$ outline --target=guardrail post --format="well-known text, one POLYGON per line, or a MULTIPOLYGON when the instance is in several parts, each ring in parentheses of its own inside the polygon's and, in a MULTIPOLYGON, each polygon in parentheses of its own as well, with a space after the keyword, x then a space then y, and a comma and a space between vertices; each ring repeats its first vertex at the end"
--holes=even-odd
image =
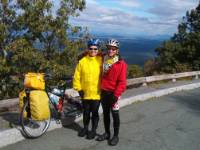
POLYGON ((195 75, 195 79, 199 79, 198 75, 195 75))
POLYGON ((144 77, 144 79, 142 83, 142 86, 145 87, 147 86, 148 78, 149 77, 144 77))
POLYGON ((173 77, 172 82, 176 82, 176 79, 174 78, 173 77))
POLYGON ((145 87, 147 86, 147 83, 145 82, 141 85, 145 87))

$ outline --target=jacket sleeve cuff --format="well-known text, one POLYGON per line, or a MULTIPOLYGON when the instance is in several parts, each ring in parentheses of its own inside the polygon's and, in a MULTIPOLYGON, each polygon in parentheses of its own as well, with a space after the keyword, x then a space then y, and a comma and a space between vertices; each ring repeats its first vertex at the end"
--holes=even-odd
POLYGON ((81 91, 83 89, 75 87, 73 89, 77 91, 81 91))

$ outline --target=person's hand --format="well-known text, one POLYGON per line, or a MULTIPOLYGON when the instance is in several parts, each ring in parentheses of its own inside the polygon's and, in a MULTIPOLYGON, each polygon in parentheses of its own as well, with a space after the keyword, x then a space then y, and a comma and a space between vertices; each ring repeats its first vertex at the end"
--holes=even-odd
POLYGON ((84 96, 84 94, 83 90, 79 91, 78 90, 79 95, 81 98, 82 100, 84 96))

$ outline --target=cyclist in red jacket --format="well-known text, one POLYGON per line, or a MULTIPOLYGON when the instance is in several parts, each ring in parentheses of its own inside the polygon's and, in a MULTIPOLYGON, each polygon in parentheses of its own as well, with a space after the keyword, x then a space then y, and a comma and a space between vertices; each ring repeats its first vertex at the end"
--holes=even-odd
POLYGON ((126 76, 127 66, 124 60, 120 57, 119 52, 119 43, 118 41, 114 39, 110 39, 107 43, 107 53, 108 54, 103 57, 103 66, 101 82, 101 102, 103 110, 104 123, 105 133, 101 135, 97 138, 98 141, 109 140, 109 144, 112 146, 118 145, 117 144, 119 140, 119 136, 118 138, 120 124, 118 99, 120 99, 121 94, 125 91, 126 87, 126 76), (113 122, 114 134, 112 138, 110 140, 110 110, 112 114, 113 122))

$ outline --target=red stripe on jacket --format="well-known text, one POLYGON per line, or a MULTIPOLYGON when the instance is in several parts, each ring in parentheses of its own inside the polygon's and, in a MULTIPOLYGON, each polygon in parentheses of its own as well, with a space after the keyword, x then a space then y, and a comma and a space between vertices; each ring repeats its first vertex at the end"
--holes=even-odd
POLYGON ((124 60, 120 59, 122 60, 120 60, 111 66, 111 67, 108 71, 108 72, 103 74, 101 81, 101 89, 108 91, 113 91, 115 96, 117 97, 121 96, 121 95, 126 89, 126 78, 127 66, 124 60))

